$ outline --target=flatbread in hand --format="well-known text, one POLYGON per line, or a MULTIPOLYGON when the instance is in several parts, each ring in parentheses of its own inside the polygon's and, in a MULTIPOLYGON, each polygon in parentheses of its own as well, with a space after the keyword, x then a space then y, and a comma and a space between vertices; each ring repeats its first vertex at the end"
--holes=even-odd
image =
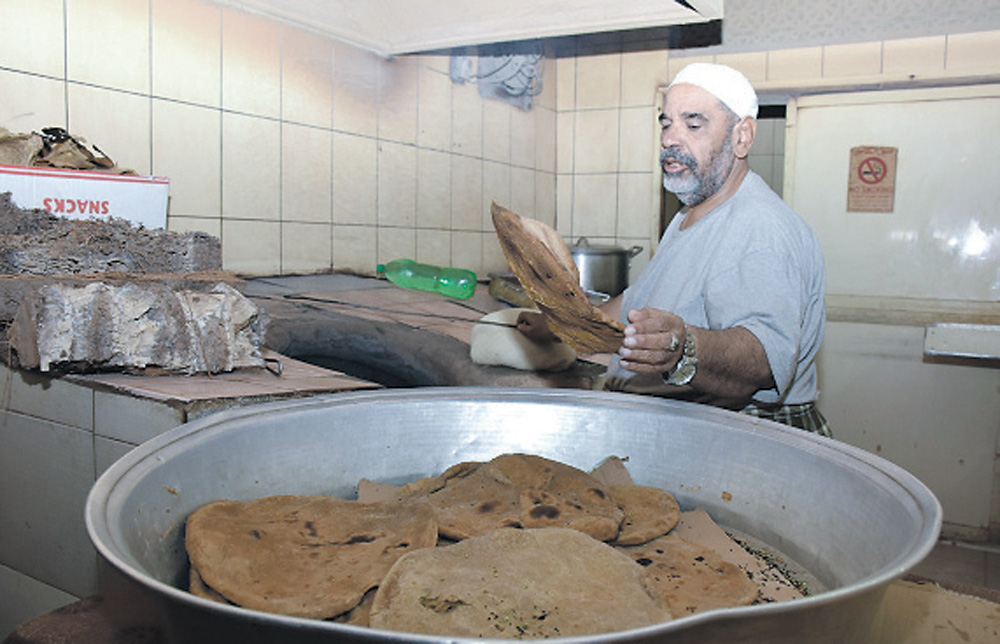
POLYGON ((642 568, 613 548, 574 530, 562 528, 522 529, 504 528, 445 547, 412 552, 400 558, 377 590, 370 616, 371 627, 451 637, 527 639, 587 635, 650 625, 671 619, 669 611, 646 591, 642 581, 642 568))
POLYGON ((582 354, 613 353, 621 346, 624 335, 624 324, 594 306, 580 284, 579 272, 565 243, 556 231, 540 221, 525 218, 501 206, 494 201, 491 206, 492 220, 503 252, 511 268, 518 278, 525 291, 535 303, 552 331, 571 347, 582 354))
POLYGON ((223 599, 243 607, 291 616, 327 619, 354 609, 368 590, 376 586, 398 558, 409 551, 436 546, 437 527, 432 509, 424 503, 362 503, 324 496, 302 496, 284 495, 243 502, 223 500, 207 504, 194 511, 187 520, 185 542, 200 594, 207 595, 203 585, 223 599))

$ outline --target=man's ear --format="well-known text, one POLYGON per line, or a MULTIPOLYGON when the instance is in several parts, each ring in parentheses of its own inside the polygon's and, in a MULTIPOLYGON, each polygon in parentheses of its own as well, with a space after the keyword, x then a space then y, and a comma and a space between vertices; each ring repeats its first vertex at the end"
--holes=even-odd
POLYGON ((738 122, 734 127, 732 133, 732 147, 736 157, 742 159, 747 157, 754 141, 756 130, 756 119, 749 117, 745 117, 738 122))

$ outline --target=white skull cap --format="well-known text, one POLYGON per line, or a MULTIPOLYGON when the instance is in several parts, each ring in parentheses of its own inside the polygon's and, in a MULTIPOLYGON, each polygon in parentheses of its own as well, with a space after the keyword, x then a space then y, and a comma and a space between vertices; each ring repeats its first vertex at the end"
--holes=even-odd
POLYGON ((679 83, 685 83, 697 86, 712 94, 741 118, 750 117, 756 118, 758 113, 758 99, 755 91, 750 83, 742 73, 726 65, 699 62, 687 65, 677 74, 668 88, 679 83))

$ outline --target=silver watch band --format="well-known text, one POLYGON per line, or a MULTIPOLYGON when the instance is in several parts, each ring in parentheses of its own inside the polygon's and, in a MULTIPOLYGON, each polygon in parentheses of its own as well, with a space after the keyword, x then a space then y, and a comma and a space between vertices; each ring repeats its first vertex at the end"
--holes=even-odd
POLYGON ((683 352, 682 357, 670 372, 666 375, 665 380, 668 384, 676 386, 683 386, 689 384, 696 374, 698 360, 696 354, 695 338, 689 327, 685 324, 685 334, 683 352))

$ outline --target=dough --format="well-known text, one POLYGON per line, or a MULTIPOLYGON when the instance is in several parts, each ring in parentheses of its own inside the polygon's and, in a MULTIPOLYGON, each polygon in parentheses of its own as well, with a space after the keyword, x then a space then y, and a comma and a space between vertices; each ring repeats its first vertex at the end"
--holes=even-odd
MULTIPOLYGON (((504 366, 527 371, 558 371, 566 369, 577 360, 577 352, 564 342, 537 342, 526 337, 515 328, 500 326, 493 324, 476 324, 472 329, 470 350, 471 358, 476 364, 504 366)), ((511 308, 488 314, 480 320, 515 325, 520 313, 534 310, 525 308, 511 308)))

